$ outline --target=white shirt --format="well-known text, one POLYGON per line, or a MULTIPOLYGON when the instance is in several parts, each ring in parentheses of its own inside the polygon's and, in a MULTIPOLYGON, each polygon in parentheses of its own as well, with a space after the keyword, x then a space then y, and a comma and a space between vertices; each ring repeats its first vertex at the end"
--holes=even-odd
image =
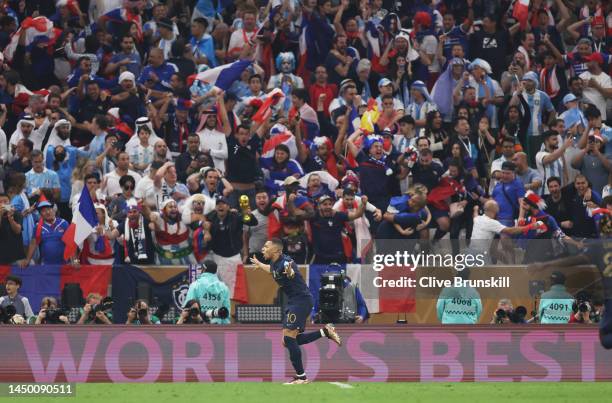
POLYGON ((596 89, 586 85, 588 81, 592 78, 598 82, 600 86, 607 89, 612 88, 612 81, 609 75, 602 71, 599 75, 594 75, 588 71, 586 71, 579 76, 585 83, 583 93, 583 97, 585 98, 593 104, 600 110, 603 122, 607 120, 607 99, 596 89))
POLYGON ((4 164, 8 162, 8 151, 7 140, 5 132, 1 129, 0 130, 0 158, 2 162, 2 164, 4 164))
POLYGON ((491 218, 485 214, 474 218, 474 222, 471 240, 480 240, 480 241, 484 240, 491 241, 495 235, 500 234, 502 230, 507 227, 505 226, 495 219, 491 218))
MULTIPOLYGON (((102 191, 104 196, 111 197, 122 192, 121 186, 119 185, 119 181, 121 177, 116 170, 104 175, 104 185, 102 191)), ((127 174, 133 177, 137 184, 142 179, 141 175, 129 169, 127 174)))
POLYGON ((227 142, 225 134, 215 129, 212 130, 205 128, 197 133, 200 138, 200 147, 201 151, 210 150, 210 154, 213 160, 214 166, 223 173, 225 172, 225 162, 228 157, 228 153, 227 142))
MULTIPOLYGON (((152 200, 154 208, 159 211, 161 210, 162 204, 165 200, 170 199, 175 191, 184 194, 188 196, 189 194, 188 188, 183 184, 177 181, 174 186, 169 186, 165 179, 162 179, 161 186, 159 187, 153 186, 147 190, 145 194, 145 198, 147 201, 147 203, 152 200)), ((185 203, 187 199, 183 199, 177 202, 178 206, 180 209, 185 203)))
POLYGON ((154 181, 147 175, 137 182, 134 192, 134 195, 137 199, 142 200, 150 207, 155 208, 156 206, 156 200, 153 194, 149 198, 148 194, 149 190, 154 188, 154 181))
POLYGON ((257 32, 257 30, 250 32, 245 32, 244 29, 238 29, 232 33, 230 39, 228 47, 228 54, 237 56, 243 48, 246 43, 245 38, 248 42, 250 40, 254 40, 257 32))

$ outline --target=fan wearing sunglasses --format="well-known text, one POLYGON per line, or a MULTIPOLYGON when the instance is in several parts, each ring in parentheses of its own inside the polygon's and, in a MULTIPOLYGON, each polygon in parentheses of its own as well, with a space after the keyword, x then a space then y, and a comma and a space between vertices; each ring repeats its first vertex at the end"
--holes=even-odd
POLYGON ((108 209, 111 218, 121 224, 125 221, 127 208, 126 207, 129 200, 134 199, 135 179, 130 175, 125 175, 120 178, 119 184, 121 188, 121 193, 117 194, 111 201, 108 207, 108 209))

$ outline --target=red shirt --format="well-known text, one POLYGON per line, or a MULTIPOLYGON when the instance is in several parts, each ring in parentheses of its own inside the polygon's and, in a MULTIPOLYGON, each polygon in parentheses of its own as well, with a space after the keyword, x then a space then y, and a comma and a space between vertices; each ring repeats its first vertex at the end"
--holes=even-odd
POLYGON ((337 97, 337 86, 334 84, 327 84, 323 86, 315 83, 309 87, 310 105, 316 110, 320 94, 326 94, 326 98, 324 104, 324 114, 329 117, 329 111, 328 111, 330 103, 337 97))

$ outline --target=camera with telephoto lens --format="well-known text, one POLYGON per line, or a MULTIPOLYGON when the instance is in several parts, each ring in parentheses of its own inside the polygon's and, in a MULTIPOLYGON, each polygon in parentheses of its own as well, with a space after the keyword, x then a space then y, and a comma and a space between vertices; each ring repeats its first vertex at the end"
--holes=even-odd
POLYGON ((8 305, 5 307, 1 307, 0 305, 0 323, 8 324, 13 316, 16 314, 16 309, 14 305, 8 305))
POLYGON ((502 309, 498 309, 495 313, 495 324, 503 324, 505 318, 508 318, 511 323, 519 324, 520 323, 525 323, 525 318, 527 314, 527 309, 523 306, 518 306, 516 309, 509 311, 502 309))
POLYGON ((198 317, 196 316, 200 315, 200 311, 198 307, 196 306, 192 306, 189 310, 189 316, 192 317, 198 317))
POLYGON ((225 319, 229 316, 229 312, 227 308, 225 307, 220 307, 222 308, 209 309, 205 311, 202 312, 204 321, 208 323, 213 319, 225 319))
POLYGON ((506 311, 503 309, 498 309, 495 313, 495 320, 496 324, 500 324, 504 323, 503 320, 508 316, 506 311))
POLYGON ((102 299, 100 303, 92 305, 92 309, 89 313, 89 318, 90 320, 94 320, 96 316, 97 312, 104 312, 110 310, 113 306, 113 302, 111 298, 110 297, 106 297, 102 299))
POLYGON ((580 312, 584 313, 592 310, 590 302, 590 295, 583 291, 576 293, 575 301, 572 307, 574 313, 580 312))
POLYGON ((576 299, 572 307, 573 312, 582 314, 582 322, 587 318, 585 317, 590 317, 591 312, 593 311, 591 302, 590 297, 587 292, 580 292, 576 295, 576 299))
POLYGON ((60 318, 60 316, 68 316, 69 312, 63 309, 57 308, 46 309, 45 322, 48 324, 61 324, 65 323, 60 318))
POLYGON ((142 308, 137 310, 137 315, 140 322, 144 322, 142 321, 147 318, 148 314, 148 309, 144 308, 142 308))

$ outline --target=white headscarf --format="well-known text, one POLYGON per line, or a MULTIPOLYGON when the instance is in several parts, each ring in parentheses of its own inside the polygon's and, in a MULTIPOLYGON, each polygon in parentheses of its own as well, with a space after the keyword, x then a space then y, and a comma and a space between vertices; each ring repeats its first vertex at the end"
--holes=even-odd
MULTIPOLYGON (((17 124, 16 129, 11 136, 9 142, 9 163, 11 163, 18 157, 10 152, 11 145, 16 146, 18 142, 26 137, 23 133, 21 128, 22 124, 29 124, 33 126, 32 132, 27 138, 34 143, 34 149, 40 150, 42 146, 42 142, 44 138, 44 133, 41 137, 35 127, 36 124, 34 119, 31 115, 27 115, 20 119, 17 124)), ((42 126, 48 127, 48 124, 42 126)))
POLYGON ((46 159, 47 153, 48 148, 51 146, 55 147, 59 145, 66 146, 71 145, 70 136, 64 140, 57 134, 57 130, 59 126, 66 125, 68 126, 68 130, 70 131, 72 127, 70 122, 65 119, 59 119, 55 124, 52 130, 47 143, 44 150, 43 155, 44 159, 46 159))
MULTIPOLYGON (((144 116, 136 119, 135 124, 135 129, 134 134, 126 144, 126 152, 131 155, 135 153, 135 151, 140 143, 138 135, 138 131, 141 126, 147 126, 150 130, 149 144, 154 145, 158 141, 163 139, 156 135, 153 125, 151 121, 148 117, 144 116)), ((168 153, 165 157, 168 158, 168 153)))

